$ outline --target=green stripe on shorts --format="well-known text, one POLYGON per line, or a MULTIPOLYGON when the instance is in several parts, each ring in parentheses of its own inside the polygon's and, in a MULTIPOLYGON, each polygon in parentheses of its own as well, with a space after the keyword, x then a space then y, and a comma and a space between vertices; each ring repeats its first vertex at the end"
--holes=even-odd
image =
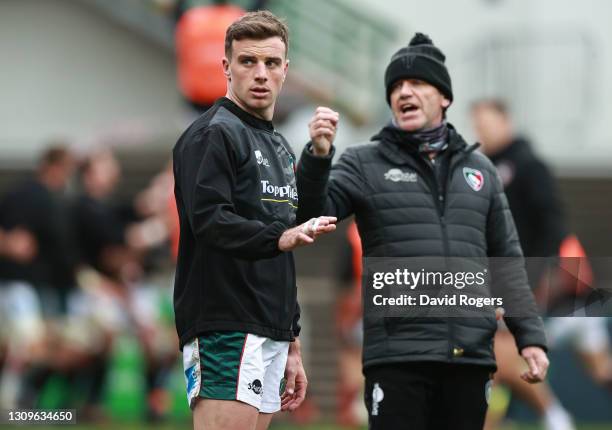
POLYGON ((240 362, 247 334, 239 332, 215 332, 198 337, 201 372, 201 386, 199 396, 205 398, 224 400, 235 400, 240 362))

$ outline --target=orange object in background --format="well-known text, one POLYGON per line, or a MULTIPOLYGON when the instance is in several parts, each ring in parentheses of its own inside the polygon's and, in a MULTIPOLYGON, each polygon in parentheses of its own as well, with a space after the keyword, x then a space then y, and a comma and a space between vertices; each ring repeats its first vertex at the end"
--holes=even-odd
POLYGON ((346 336, 360 320, 362 316, 362 296, 361 292, 362 274, 362 250, 361 241, 356 224, 353 222, 348 226, 347 233, 347 239, 350 244, 353 276, 353 284, 352 288, 341 295, 336 306, 336 325, 339 335, 342 337, 346 336))
POLYGON ((362 398, 364 386, 364 380, 362 374, 361 349, 361 340, 357 338, 356 332, 361 332, 362 308, 362 248, 361 240, 356 224, 352 221, 347 230, 347 240, 351 249, 352 286, 338 296, 335 310, 337 334, 340 342, 338 369, 338 378, 336 396, 336 423, 341 426, 354 428, 360 427, 367 422, 367 412, 364 407, 362 398))
POLYGON ((574 294, 579 295, 592 288, 593 282, 593 272, 585 251, 577 237, 574 235, 569 235, 563 241, 560 246, 559 254, 560 258, 560 274, 564 287, 568 290, 567 292, 574 294))
POLYGON ((247 12, 241 8, 230 5, 215 5, 209 6, 194 7, 183 14, 178 22, 175 35, 178 67, 178 83, 180 91, 189 101, 201 105, 212 105, 216 99, 225 95, 226 91, 226 78, 223 73, 221 60, 224 55, 224 44, 226 31, 230 24, 247 12))

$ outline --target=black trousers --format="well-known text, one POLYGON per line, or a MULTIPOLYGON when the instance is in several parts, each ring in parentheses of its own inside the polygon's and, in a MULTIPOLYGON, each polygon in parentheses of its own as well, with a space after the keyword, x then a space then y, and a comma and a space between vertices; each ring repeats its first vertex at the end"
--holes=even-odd
POLYGON ((416 362, 414 363, 388 364, 369 367, 364 371, 366 378, 365 401, 369 417, 369 430, 479 430, 483 428, 492 382, 492 369, 485 366, 428 362, 416 362))

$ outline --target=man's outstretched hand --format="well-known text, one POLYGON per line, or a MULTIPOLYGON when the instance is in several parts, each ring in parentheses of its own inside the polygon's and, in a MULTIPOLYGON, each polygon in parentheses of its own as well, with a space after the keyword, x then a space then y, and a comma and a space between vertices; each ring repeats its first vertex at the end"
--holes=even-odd
POLYGON ((300 246, 307 245, 313 243, 318 236, 332 232, 336 229, 337 217, 321 216, 320 217, 311 219, 303 224, 287 230, 280 236, 278 243, 278 248, 282 251, 290 251, 300 246))

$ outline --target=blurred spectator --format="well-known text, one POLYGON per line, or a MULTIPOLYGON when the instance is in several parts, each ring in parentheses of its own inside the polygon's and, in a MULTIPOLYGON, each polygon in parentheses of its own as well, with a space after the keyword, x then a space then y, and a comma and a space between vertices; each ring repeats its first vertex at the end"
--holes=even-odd
MULTIPOLYGON (((526 257, 561 257, 560 263, 550 266, 550 259, 528 259, 530 281, 544 310, 566 309, 565 302, 574 303, 576 296, 585 292, 591 284, 590 268, 585 254, 576 237, 568 234, 555 181, 547 167, 534 153, 528 141, 516 135, 508 109, 502 100, 486 99, 475 102, 472 107, 472 119, 484 153, 491 158, 498 170, 517 227, 522 248, 526 257), (576 273, 572 280, 559 276, 554 278, 557 282, 547 282, 552 279, 550 270, 561 273, 576 273), (571 260, 578 260, 579 268, 567 267, 571 260), (568 260, 564 257, 575 257, 568 260), (579 287, 581 280, 585 282, 579 287)), ((541 415, 549 429, 573 428, 569 417, 547 385, 535 386, 526 384, 515 376, 515 368, 520 367, 520 360, 511 336, 506 330, 500 330, 495 341, 496 355, 499 359, 499 368, 496 379, 506 384, 541 415)), ((576 344, 582 356, 590 365, 590 372, 599 383, 608 383, 612 371, 609 358, 609 341, 605 320, 600 318, 551 318, 546 321, 552 346, 561 338, 572 333, 575 339, 582 339, 576 344)), ((493 413, 489 413, 487 426, 492 428, 493 413)))
POLYGON ((515 221, 524 255, 528 257, 546 257, 558 255, 560 244, 569 232, 567 232, 555 181, 548 168, 534 153, 530 144, 526 138, 516 135, 506 105, 500 100, 482 100, 473 104, 472 111, 474 126, 483 151, 497 167, 515 221))
POLYGON ((148 187, 139 193, 134 199, 133 210, 137 221, 127 226, 126 239, 129 246, 141 250, 149 250, 159 247, 166 248, 169 239, 172 246, 174 242, 174 235, 178 235, 178 216, 174 196, 174 181, 171 161, 160 172, 153 177, 148 187))
MULTIPOLYGON (((174 325, 174 318, 164 319, 160 311, 161 306, 172 307, 172 289, 169 282, 160 287, 145 281, 140 281, 141 286, 135 291, 133 308, 139 322, 138 333, 147 364, 146 377, 149 410, 148 418, 154 421, 164 418, 169 406, 169 401, 165 386, 171 370, 178 356, 178 339, 174 325)), ((150 253, 161 248, 168 251, 168 244, 171 257, 175 260, 175 241, 178 242, 178 216, 174 195, 174 181, 171 163, 168 163, 163 170, 153 177, 148 187, 137 195, 134 202, 135 214, 139 217, 139 221, 130 224, 126 231, 127 243, 133 248, 150 253)), ((168 257, 167 251, 163 256, 168 257)))
POLYGON ((36 240, 38 251, 33 260, 23 263, 0 259, 0 282, 23 281, 35 287, 44 297, 49 313, 57 313, 64 304, 65 292, 74 285, 74 272, 76 260, 74 245, 70 231, 69 214, 66 202, 62 194, 73 172, 74 164, 73 157, 64 146, 54 146, 45 151, 38 167, 35 177, 18 185, 6 194, 0 203, 0 228, 7 229, 21 228, 31 233, 36 240))
POLYGON ((120 178, 121 173, 120 166, 111 151, 105 150, 95 153, 84 160, 80 167, 80 182, 82 191, 76 200, 74 207, 74 215, 76 234, 83 262, 112 279, 119 281, 135 280, 141 275, 141 269, 136 252, 128 247, 125 236, 125 226, 118 212, 111 204, 109 200, 120 178))
POLYGON ((0 304, 3 327, 6 331, 5 342, 6 355, 0 389, 0 402, 3 407, 15 407, 27 388, 29 374, 38 364, 48 361, 47 339, 43 316, 52 317, 65 311, 67 294, 74 284, 75 255, 67 209, 62 194, 73 171, 73 157, 64 145, 56 145, 47 149, 43 154, 34 177, 14 187, 0 200, 0 227, 11 243, 0 258, 0 304))
MULTIPOLYGON (((554 185, 552 177, 543 163, 535 157, 527 140, 515 135, 506 107, 502 102, 493 100, 475 102, 472 109, 474 126, 483 151, 496 164, 516 224, 524 255, 530 257, 552 255, 565 234, 560 205, 556 199, 558 195, 553 191, 554 185), (534 186, 534 182, 540 182, 541 186, 534 186)), ((495 351, 498 362, 498 371, 495 376, 496 381, 506 385, 519 397, 526 401, 543 419, 547 429, 570 429, 574 428, 569 415, 556 398, 547 383, 536 386, 528 385, 513 373, 522 365, 512 337, 502 324, 495 337, 495 351)), ((494 428, 505 413, 504 407, 499 414, 494 406, 488 411, 486 428, 494 428)), ((537 273, 529 272, 530 280, 533 286, 533 278, 540 276, 542 272, 537 273)))
POLYGON ((127 212, 131 212, 130 220, 126 220, 119 209, 111 204, 110 198, 118 183, 121 173, 120 167, 111 150, 102 150, 91 155, 81 164, 80 175, 82 191, 75 204, 75 222, 84 265, 94 269, 87 271, 88 275, 83 277, 84 289, 90 293, 85 299, 99 304, 104 303, 103 310, 94 317, 110 342, 121 333, 128 331, 137 336, 144 353, 148 403, 148 417, 153 420, 161 419, 167 411, 168 404, 164 387, 167 373, 175 361, 178 344, 173 328, 165 328, 160 317, 159 302, 164 293, 145 283, 143 262, 147 252, 155 247, 167 244, 169 223, 166 203, 172 188, 172 182, 166 169, 154 178, 150 187, 138 195, 127 212))
POLYGON ((139 280, 143 274, 146 254, 157 247, 165 248, 169 239, 169 234, 173 227, 168 202, 172 197, 173 179, 168 166, 155 176, 148 187, 136 196, 133 203, 116 205, 111 201, 115 189, 121 177, 121 168, 111 151, 103 150, 89 156, 82 164, 80 170, 80 179, 82 191, 77 198, 74 206, 75 220, 83 262, 115 281, 128 283, 139 280))
MULTIPOLYGON (((16 303, 23 303, 25 293, 17 294, 20 288, 13 288, 7 291, 0 290, 0 386, 2 386, 2 373, 13 333, 11 329, 15 327, 24 326, 23 322, 18 322, 19 317, 11 307, 16 303), (10 318, 5 317, 9 315, 14 315, 10 318)), ((14 262, 18 264, 24 264, 29 262, 37 255, 37 242, 30 232, 22 228, 16 228, 6 231, 0 228, 0 257, 14 262)), ((0 405, 15 403, 17 391, 3 386, 1 393, 0 405)), ((41 333, 42 322, 38 314, 34 316, 34 324, 40 328, 34 330, 41 333)), ((11 375, 10 366, 6 369, 10 384, 12 378, 18 383, 22 381, 16 381, 17 375, 11 375)), ((12 364, 19 364, 19 352, 15 350, 12 364)), ((19 330, 19 333, 32 334, 32 328, 19 330)), ((36 339, 36 344, 43 342, 36 339)), ((37 344, 38 349, 42 352, 41 348, 37 344)), ((38 309, 37 303, 34 308, 38 309)))

